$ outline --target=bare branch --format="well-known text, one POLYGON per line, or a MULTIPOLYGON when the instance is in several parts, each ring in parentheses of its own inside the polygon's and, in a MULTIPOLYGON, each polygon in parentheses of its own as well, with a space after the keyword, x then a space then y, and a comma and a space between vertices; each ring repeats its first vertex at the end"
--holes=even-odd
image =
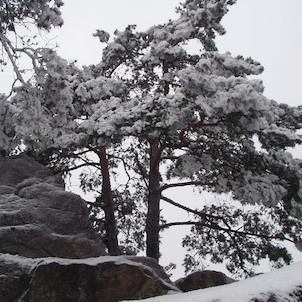
POLYGON ((182 222, 173 222, 164 224, 160 226, 160 229, 163 230, 173 226, 178 226, 191 225, 195 225, 199 222, 189 221, 186 221, 182 222))
POLYGON ((235 238, 231 235, 233 234, 240 236, 249 236, 266 239, 269 240, 285 240, 290 242, 295 243, 295 241, 285 237, 275 236, 271 236, 263 234, 247 232, 226 228, 220 226, 216 223, 210 222, 191 221, 187 221, 183 222, 173 222, 164 224, 160 226, 160 229, 164 229, 168 228, 172 226, 191 225, 200 226, 222 231, 229 234, 234 242, 235 238))
MULTIPOLYGON (((98 169, 100 169, 99 164, 100 163, 88 162, 88 161, 82 164, 71 167, 70 167, 56 171, 56 173, 61 173, 73 171, 80 168, 90 166, 92 166, 98 169)), ((81 160, 83 160, 82 158, 81 160)))
POLYGON ((121 157, 113 155, 114 154, 111 154, 107 156, 110 158, 114 158, 121 161, 123 165, 124 169, 124 171, 126 174, 128 179, 127 183, 129 183, 132 178, 131 177, 128 170, 129 169, 132 167, 130 165, 126 163, 125 159, 121 157))
POLYGON ((208 219, 223 220, 223 218, 222 216, 218 216, 210 214, 208 214, 195 210, 192 209, 175 202, 171 199, 164 196, 161 196, 161 199, 171 204, 188 212, 196 215, 202 218, 207 220, 208 219))
POLYGON ((162 186, 161 185, 160 191, 163 191, 170 188, 180 187, 189 186, 207 186, 211 185, 210 183, 206 183, 201 181, 187 181, 189 182, 184 182, 176 183, 166 184, 162 186))
POLYGON ((14 48, 14 51, 17 52, 23 53, 25 54, 31 59, 34 69, 37 69, 37 58, 34 54, 38 51, 36 50, 35 50, 29 47, 25 47, 23 48, 14 48))
POLYGON ((15 51, 9 40, 1 33, 0 34, 0 40, 8 56, 10 61, 13 66, 13 68, 18 80, 26 87, 28 87, 28 85, 23 78, 23 77, 18 67, 13 54, 15 51))

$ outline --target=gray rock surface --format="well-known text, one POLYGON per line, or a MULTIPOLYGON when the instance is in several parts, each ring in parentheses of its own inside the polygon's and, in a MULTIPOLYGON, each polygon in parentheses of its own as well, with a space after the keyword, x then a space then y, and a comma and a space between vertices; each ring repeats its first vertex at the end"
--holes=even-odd
POLYGON ((28 288, 30 281, 32 268, 34 263, 31 259, 27 259, 17 256, 8 255, 0 254, 0 302, 13 302, 18 301, 18 299, 24 292, 28 288))
POLYGON ((94 231, 88 216, 88 212, 85 201, 77 195, 64 191, 64 183, 61 177, 52 175, 51 170, 42 165, 25 155, 21 155, 2 159, 0 161, 0 253, 16 254, 30 258, 43 257, 82 258, 93 257, 105 254, 105 249, 101 244, 94 231))
POLYGON ((61 301, 84 302, 115 302, 127 299, 141 299, 166 294, 170 291, 177 292, 177 288, 173 285, 161 267, 152 259, 144 257, 136 257, 132 256, 124 257, 112 257, 108 256, 86 259, 73 260, 53 258, 45 259, 32 259, 9 255, 0 254, 0 268, 2 272, 3 283, 0 278, 0 302, 7 302, 15 301, 26 302, 57 302, 61 301))
POLYGON ((61 301, 86 302, 115 302, 127 299, 140 299, 159 295, 163 295, 172 290, 178 290, 172 283, 161 267, 152 258, 138 257, 96 257, 105 254, 105 250, 100 244, 89 220, 87 207, 85 201, 78 196, 64 190, 64 184, 61 177, 52 175, 51 171, 25 155, 0 159, 0 302, 57 302, 61 301))
POLYGON ((230 278, 221 272, 214 271, 210 270, 205 270, 203 271, 198 271, 194 272, 183 278, 179 279, 175 282, 175 284, 181 291, 186 292, 194 290, 223 285, 235 282, 235 280, 230 278))
POLYGON ((54 176, 51 170, 34 160, 24 154, 20 155, 2 158, 0 160, 0 185, 9 186, 14 187, 29 178, 37 178, 42 179, 48 182, 64 187, 64 182, 60 176, 54 176))

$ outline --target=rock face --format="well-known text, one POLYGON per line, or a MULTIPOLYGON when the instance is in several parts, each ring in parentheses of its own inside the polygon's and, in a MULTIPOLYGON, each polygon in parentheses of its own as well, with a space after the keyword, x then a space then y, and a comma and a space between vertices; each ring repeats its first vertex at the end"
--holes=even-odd
POLYGON ((24 155, 0 159, 0 253, 16 254, 30 258, 43 257, 82 258, 93 257, 105 254, 105 250, 98 239, 93 229, 88 216, 88 211, 84 200, 78 196, 69 192, 64 191, 64 184, 60 176, 53 176, 49 169, 24 155))
POLYGON ((61 302, 100 302, 115 302, 127 299, 139 299, 165 294, 171 290, 178 290, 171 282, 161 267, 152 258, 138 257, 97 257, 105 254, 105 249, 101 246, 89 220, 87 207, 85 201, 75 194, 64 191, 64 184, 60 176, 54 176, 49 169, 26 156, 23 155, 0 159, 0 302, 61 302))
POLYGON ((57 259, 53 258, 47 259, 30 259, 17 256, 7 255, 0 255, 0 268, 5 268, 2 273, 3 279, 2 283, 0 277, 0 302, 20 301, 25 302, 57 302, 62 301, 66 302, 70 301, 75 302, 115 302, 127 299, 140 299, 165 294, 169 291, 178 291, 172 284, 163 270, 153 259, 141 257, 109 257, 109 256, 94 258, 77 260, 57 259))
POLYGON ((30 274, 32 270, 33 264, 32 260, 23 258, 16 256, 0 254, 0 302, 13 302, 18 301, 18 299, 28 287, 30 280, 30 274))
POLYGON ((208 270, 203 270, 205 271, 197 271, 189 275, 184 278, 178 279, 175 283, 175 284, 181 291, 186 292, 194 290, 223 285, 234 282, 236 281, 228 277, 224 274, 220 272, 208 270))

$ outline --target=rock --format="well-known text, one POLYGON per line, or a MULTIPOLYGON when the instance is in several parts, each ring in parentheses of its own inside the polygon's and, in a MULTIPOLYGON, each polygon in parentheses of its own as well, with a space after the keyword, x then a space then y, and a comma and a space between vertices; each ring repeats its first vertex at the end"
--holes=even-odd
POLYGON ((51 170, 38 163, 32 159, 24 155, 0 159, 0 253, 10 253, 33 258, 44 257, 80 258, 95 257, 101 255, 105 255, 105 249, 101 244, 91 224, 87 207, 85 201, 77 195, 64 191, 64 184, 61 177, 52 175, 51 170))
POLYGON ((227 284, 234 282, 235 282, 235 280, 228 277, 224 274, 220 272, 208 270, 203 270, 205 271, 197 271, 189 275, 184 278, 178 279, 175 283, 175 284, 181 291, 186 292, 194 290, 200 289, 217 286, 227 284))
POLYGON ((51 181, 64 188, 64 182, 60 176, 54 176, 51 170, 24 154, 15 156, 7 157, 0 159, 0 172, 1 170, 0 179, 0 185, 12 186, 13 187, 25 180, 29 178, 42 178, 47 181, 47 180, 51 179, 51 181))
POLYGON ((8 288, 1 287, 1 280, 0 283, 0 302, 17 301, 16 297, 23 302, 56 302, 60 301, 87 302, 115 302, 127 299, 141 299, 166 294, 170 291, 177 291, 177 289, 171 282, 163 270, 153 259, 142 257, 127 256, 113 257, 108 256, 86 259, 73 260, 52 258, 48 259, 27 259, 22 257, 0 254, 0 263, 4 264, 5 270, 1 274, 7 279, 6 284, 10 284, 8 288), (12 290, 18 288, 16 293, 12 290))
POLYGON ((24 155, 0 159, 0 302, 39 302, 66 301, 80 302, 84 301, 95 302, 115 302, 127 299, 140 299, 165 294, 169 291, 178 291, 161 267, 151 258, 129 256, 121 257, 96 257, 105 254, 105 250, 98 239, 89 219, 86 202, 77 195, 64 191, 64 184, 61 177, 52 175, 51 170, 24 155))
POLYGON ((26 259, 18 256, 6 255, 0 254, 0 302, 13 302, 18 301, 18 299, 27 289, 30 281, 32 268, 33 268, 33 263, 31 259, 26 259))

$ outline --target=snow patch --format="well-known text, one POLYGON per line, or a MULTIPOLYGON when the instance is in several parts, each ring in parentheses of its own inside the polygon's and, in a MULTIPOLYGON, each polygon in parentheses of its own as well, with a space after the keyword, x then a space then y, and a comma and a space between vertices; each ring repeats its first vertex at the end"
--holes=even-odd
POLYGON ((148 302, 212 302, 216 301, 223 302, 247 302, 254 298, 258 298, 260 300, 273 294, 277 297, 277 301, 290 301, 294 302, 298 300, 290 296, 298 287, 302 285, 302 261, 283 268, 275 270, 270 273, 261 275, 238 282, 206 289, 198 290, 185 293, 156 297, 142 300, 148 302))

